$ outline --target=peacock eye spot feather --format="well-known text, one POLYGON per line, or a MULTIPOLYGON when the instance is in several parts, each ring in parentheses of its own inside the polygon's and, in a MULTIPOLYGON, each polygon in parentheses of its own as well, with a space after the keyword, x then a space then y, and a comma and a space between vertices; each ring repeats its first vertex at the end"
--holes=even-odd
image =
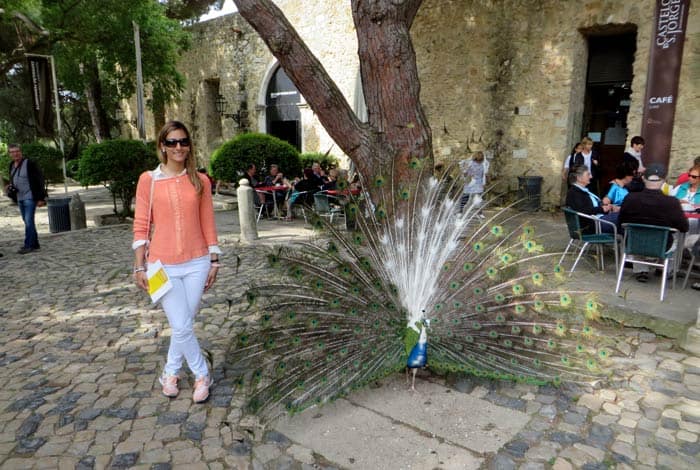
POLYGON ((353 216, 357 215, 358 211, 358 206, 354 203, 349 203, 351 204, 347 204, 345 208, 346 214, 347 215, 353 216))
POLYGON ((295 336, 292 341, 293 345, 295 346, 299 346, 301 343, 301 338, 297 336, 295 336))
POLYGON ((382 176, 378 176, 374 178, 374 183, 375 187, 380 188, 384 186, 386 181, 384 177, 382 176))
POLYGON ((478 252, 482 251, 484 247, 483 243, 479 242, 476 242, 473 246, 473 250, 478 253, 478 252))
POLYGON ((316 328, 320 325, 319 320, 315 319, 311 319, 309 322, 309 326, 312 328, 316 328))
POLYGON ((316 344, 316 349, 321 350, 323 350, 325 347, 325 343, 322 341, 318 341, 316 344))
POLYGON ((480 287, 477 287, 473 289, 474 294, 478 296, 478 295, 482 295, 484 293, 484 289, 480 287))
POLYGON ((517 295, 521 295, 523 294, 525 290, 523 285, 521 284, 514 284, 512 288, 513 293, 517 295))
MULTIPOLYGON (((507 340, 503 341, 505 342, 503 343, 506 348, 512 348, 513 344, 512 340, 507 339, 507 340)), ((514 360, 513 358, 512 361, 514 360)))
POLYGON ((465 336, 465 341, 470 344, 474 342, 474 340, 473 336, 469 335, 465 336))
POLYGON ((339 307, 341 303, 340 299, 336 299, 338 298, 334 299, 330 302, 331 307, 335 308, 339 307))
POLYGON ((505 297, 503 294, 499 293, 494 296, 494 300, 499 303, 503 303, 505 301, 505 297))
POLYGON ((505 254, 503 254, 500 259, 503 264, 508 264, 512 262, 513 260, 513 256, 507 253, 505 254))
POLYGON ((499 323, 501 323, 505 322, 506 319, 505 318, 502 314, 499 313, 495 318, 495 321, 499 323))
POLYGON ((555 341, 550 339, 550 340, 547 341, 547 347, 550 349, 555 349, 556 347, 557 346, 555 341))
POLYGON ((453 281, 449 284, 450 289, 455 290, 459 288, 460 286, 459 282, 453 281))
POLYGON ((463 264, 463 271, 468 272, 474 269, 474 264, 470 262, 463 264))
POLYGON ((333 326, 332 324, 331 331, 334 333, 338 333, 340 331, 340 327, 338 325, 334 324, 333 326))
POLYGON ((515 325, 511 327, 511 333, 515 335, 519 335, 521 333, 521 329, 519 326, 515 325))
POLYGON ((539 325, 533 325, 532 330, 533 333, 538 335, 542 333, 542 327, 539 325))
POLYGON ((477 304, 475 307, 475 311, 478 313, 483 313, 486 311, 486 307, 482 304, 477 304))
POLYGON ((499 335, 497 331, 493 330, 489 331, 489 337, 492 339, 497 339, 499 335))
POLYGON ((495 225, 490 230, 492 234, 498 237, 502 236, 504 233, 503 227, 499 225, 495 225))
POLYGON ((481 324, 479 322, 475 321, 473 322, 472 323, 472 329, 476 330, 480 330, 481 328, 481 324))
POLYGON ((533 346, 534 342, 531 338, 527 337, 524 340, 524 344, 529 347, 533 346))
POLYGON ((521 314, 525 313, 526 309, 527 308, 523 305, 519 304, 517 305, 516 305, 514 309, 516 314, 521 314))
POLYGON ((497 276, 498 272, 498 270, 497 269, 493 267, 490 267, 486 269, 486 273, 489 278, 493 279, 497 276))
POLYGON ((411 194, 409 189, 405 188, 400 190, 398 195, 399 199, 405 201, 409 200, 411 194))
POLYGON ((363 242, 363 236, 360 234, 358 233, 353 236, 353 242, 357 245, 361 245, 363 242))
POLYGON ((454 301, 456 302, 453 302, 453 306, 455 309, 459 309, 463 307, 463 306, 462 302, 458 301, 454 301))
POLYGON ((483 343, 479 343, 478 346, 479 349, 483 351, 487 349, 487 345, 483 343))
POLYGON ((348 311, 349 315, 353 317, 357 317, 359 312, 358 309, 353 307, 348 311))
POLYGON ((441 303, 436 303, 434 307, 434 311, 437 312, 441 311, 443 307, 441 303))
POLYGON ((560 302, 561 306, 566 307, 570 305, 571 305, 572 301, 571 295, 564 293, 563 292, 560 296, 560 302))
POLYGON ((379 206, 375 211, 375 215, 377 219, 382 220, 386 218, 387 216, 387 212, 383 207, 379 206))
POLYGON ((461 324, 461 319, 459 318, 453 318, 452 320, 452 324, 456 326, 457 325, 461 324))

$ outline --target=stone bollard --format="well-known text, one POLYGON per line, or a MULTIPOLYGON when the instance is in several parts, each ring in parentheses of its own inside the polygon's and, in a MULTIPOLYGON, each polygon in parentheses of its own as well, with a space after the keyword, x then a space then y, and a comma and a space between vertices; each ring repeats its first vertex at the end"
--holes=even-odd
POLYGON ((239 221, 241 233, 241 241, 248 243, 258 239, 257 226, 255 214, 254 203, 255 192, 247 179, 240 179, 237 191, 237 197, 239 217, 239 221))
POLYGON ((85 205, 80 198, 79 194, 74 194, 71 198, 69 205, 70 218, 71 228, 73 230, 86 229, 86 214, 85 205))

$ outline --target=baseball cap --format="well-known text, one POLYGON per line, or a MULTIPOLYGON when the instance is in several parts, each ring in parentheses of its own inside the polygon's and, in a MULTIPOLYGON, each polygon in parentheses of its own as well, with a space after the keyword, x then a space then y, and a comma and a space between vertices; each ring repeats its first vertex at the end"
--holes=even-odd
POLYGON ((649 165, 646 169, 644 174, 644 178, 650 181, 658 181, 664 179, 666 175, 666 170, 663 164, 654 163, 649 165))

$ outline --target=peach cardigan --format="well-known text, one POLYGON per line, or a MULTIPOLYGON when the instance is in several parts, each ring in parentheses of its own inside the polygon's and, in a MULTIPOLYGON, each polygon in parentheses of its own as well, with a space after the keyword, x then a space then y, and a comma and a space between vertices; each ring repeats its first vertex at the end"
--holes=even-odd
POLYGON ((136 194, 135 214, 133 228, 134 236, 133 249, 148 243, 148 210, 150 198, 151 178, 155 178, 151 222, 153 229, 149 250, 148 262, 159 260, 165 264, 179 264, 212 253, 222 253, 218 247, 211 191, 211 184, 206 176, 198 173, 203 186, 201 198, 196 192, 185 172, 173 177, 166 177, 159 166, 156 170, 142 173, 138 182, 136 194))

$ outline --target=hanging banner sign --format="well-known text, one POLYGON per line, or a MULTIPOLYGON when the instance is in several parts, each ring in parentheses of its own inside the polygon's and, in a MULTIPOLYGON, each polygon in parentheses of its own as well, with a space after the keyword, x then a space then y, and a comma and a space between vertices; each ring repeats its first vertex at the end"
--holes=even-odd
POLYGON ((34 119, 38 135, 42 137, 52 137, 54 133, 53 130, 53 113, 51 95, 51 65, 48 57, 28 55, 27 57, 31 81, 33 112, 34 119))
POLYGON ((647 86, 643 114, 641 136, 645 139, 644 158, 645 165, 652 163, 661 163, 668 167, 679 81, 685 35, 690 4, 690 0, 657 0, 656 5, 655 21, 652 38, 647 79, 647 86))

